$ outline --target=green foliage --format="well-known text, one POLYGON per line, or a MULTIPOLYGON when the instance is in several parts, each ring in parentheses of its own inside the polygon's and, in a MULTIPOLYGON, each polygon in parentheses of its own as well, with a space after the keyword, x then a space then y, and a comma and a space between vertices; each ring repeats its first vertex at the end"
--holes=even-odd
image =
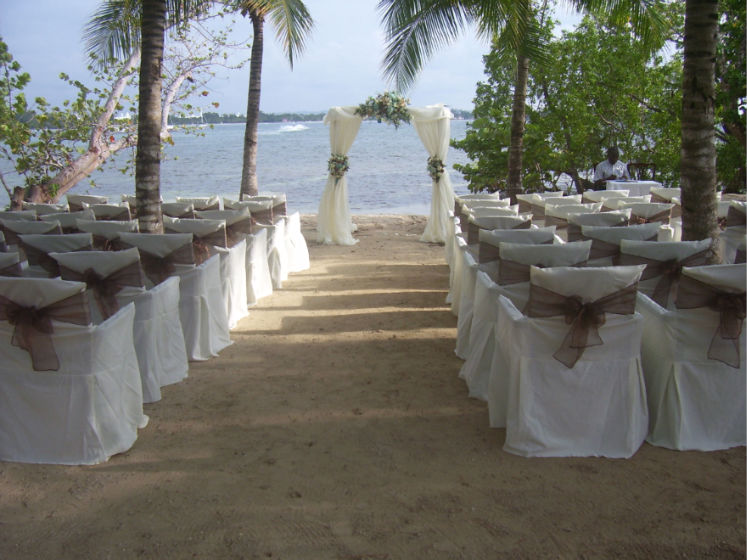
MULTIPOLYGON (((525 189, 531 191, 556 187, 563 171, 580 181, 590 172, 594 164, 604 159, 606 148, 611 145, 620 146, 623 160, 649 162, 657 164, 657 179, 674 185, 679 179, 679 116, 681 109, 681 52, 672 46, 668 52, 649 53, 649 49, 633 36, 632 30, 610 30, 600 18, 587 16, 574 31, 564 33, 559 37, 553 36, 554 22, 547 20, 540 32, 548 50, 551 64, 530 64, 530 76, 528 85, 523 178, 525 189)), ((476 163, 460 167, 473 190, 499 190, 504 189, 508 166, 508 153, 515 60, 495 48, 485 58, 487 82, 479 84, 475 101, 475 118, 464 140, 452 143, 455 147, 463 149, 476 163)), ((670 26, 675 29, 681 20, 679 5, 671 5, 667 14, 670 26)))
POLYGON ((746 62, 745 53, 745 2, 741 0, 721 0, 720 5, 721 16, 719 29, 720 35, 717 56, 716 102, 717 142, 717 169, 719 184, 723 185, 726 191, 735 192, 744 192, 747 179, 747 173, 745 169, 745 137, 747 106, 747 97, 745 73, 746 62))

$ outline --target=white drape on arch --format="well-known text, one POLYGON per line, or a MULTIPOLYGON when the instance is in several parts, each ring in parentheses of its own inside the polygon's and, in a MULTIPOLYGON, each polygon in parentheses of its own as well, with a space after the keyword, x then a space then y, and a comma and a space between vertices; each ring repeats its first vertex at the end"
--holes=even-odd
MULTIPOLYGON (((319 242, 326 244, 352 245, 358 242, 351 234, 357 229, 352 220, 349 208, 346 175, 338 179, 329 174, 320 202, 317 229, 319 242)), ((415 128, 429 155, 438 158, 445 163, 450 141, 450 121, 454 115, 442 103, 421 108, 408 107, 415 128)), ((438 181, 433 181, 430 214, 427 221, 425 230, 420 240, 424 242, 445 242, 448 236, 449 211, 454 207, 454 195, 448 171, 441 175, 438 181)), ((332 154, 347 155, 361 125, 362 118, 355 114, 356 106, 331 107, 323 120, 330 128, 330 145, 332 154)))
MULTIPOLYGON (((330 174, 321 198, 318 214, 318 241, 325 244, 353 245, 357 243, 351 233, 357 229, 352 222, 348 201, 347 186, 347 179, 345 175, 338 179, 330 174)), ((331 107, 324 119, 324 123, 330 127, 330 145, 332 154, 346 155, 356 137, 362 121, 361 117, 355 114, 356 106, 331 107)))
MULTIPOLYGON (((450 141, 450 121, 453 117, 451 111, 441 103, 420 108, 408 107, 413 123, 420 139, 431 157, 436 157, 445 163, 450 141)), ((454 206, 454 195, 448 171, 444 171, 438 181, 433 181, 430 213, 425 230, 420 240, 424 242, 445 242, 448 236, 448 229, 449 212, 454 206)))

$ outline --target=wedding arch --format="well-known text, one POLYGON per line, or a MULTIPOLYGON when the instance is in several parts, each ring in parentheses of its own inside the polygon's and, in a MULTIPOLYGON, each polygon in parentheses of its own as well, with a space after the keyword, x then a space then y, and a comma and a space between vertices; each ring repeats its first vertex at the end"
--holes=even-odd
POLYGON ((352 221, 349 206, 346 173, 348 166, 347 155, 358 133, 362 120, 369 117, 392 124, 396 127, 402 122, 412 122, 420 139, 429 155, 427 168, 432 180, 432 191, 430 211, 425 230, 420 239, 424 242, 445 242, 448 234, 449 212, 454 203, 454 193, 445 165, 450 139, 450 121, 454 115, 442 103, 421 108, 409 107, 405 99, 391 93, 384 93, 358 106, 331 107, 323 120, 330 129, 331 156, 328 163, 329 175, 321 198, 318 215, 318 241, 325 244, 353 245, 358 242, 352 234, 357 228, 352 221))

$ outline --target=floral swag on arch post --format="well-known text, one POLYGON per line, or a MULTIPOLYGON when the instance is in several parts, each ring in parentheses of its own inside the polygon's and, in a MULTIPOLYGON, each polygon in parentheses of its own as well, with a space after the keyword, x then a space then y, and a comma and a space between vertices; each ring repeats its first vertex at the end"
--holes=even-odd
POLYGON ((369 98, 359 106, 331 107, 323 122, 330 127, 331 156, 328 161, 329 177, 320 202, 318 217, 318 241, 327 244, 353 245, 358 242, 351 234, 358 229, 351 219, 348 202, 346 173, 349 169, 348 152, 364 119, 372 119, 399 127, 403 123, 412 123, 429 154, 426 168, 432 180, 432 193, 430 214, 421 241, 445 243, 450 233, 449 210, 453 207, 454 195, 449 176, 446 170, 445 162, 450 140, 450 120, 453 116, 450 110, 441 104, 418 108, 408 106, 409 100, 394 92, 386 92, 369 98))

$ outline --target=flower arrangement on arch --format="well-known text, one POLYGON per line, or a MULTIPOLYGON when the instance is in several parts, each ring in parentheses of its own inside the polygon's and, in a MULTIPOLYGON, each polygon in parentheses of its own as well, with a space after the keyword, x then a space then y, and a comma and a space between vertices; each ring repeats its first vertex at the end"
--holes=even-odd
POLYGON ((409 99, 403 97, 395 92, 385 92, 374 97, 370 97, 355 110, 355 114, 359 115, 364 118, 375 118, 379 123, 384 122, 388 124, 392 124, 397 128, 402 122, 409 123, 411 119, 410 112, 406 109, 409 103, 409 99))
POLYGON ((445 166, 443 161, 439 157, 433 156, 428 158, 427 165, 427 170, 429 174, 434 182, 438 182, 440 178, 445 172, 445 166))
POLYGON ((328 168, 329 172, 335 179, 335 184, 340 180, 349 169, 349 161, 347 156, 340 154, 332 154, 328 161, 328 168))

